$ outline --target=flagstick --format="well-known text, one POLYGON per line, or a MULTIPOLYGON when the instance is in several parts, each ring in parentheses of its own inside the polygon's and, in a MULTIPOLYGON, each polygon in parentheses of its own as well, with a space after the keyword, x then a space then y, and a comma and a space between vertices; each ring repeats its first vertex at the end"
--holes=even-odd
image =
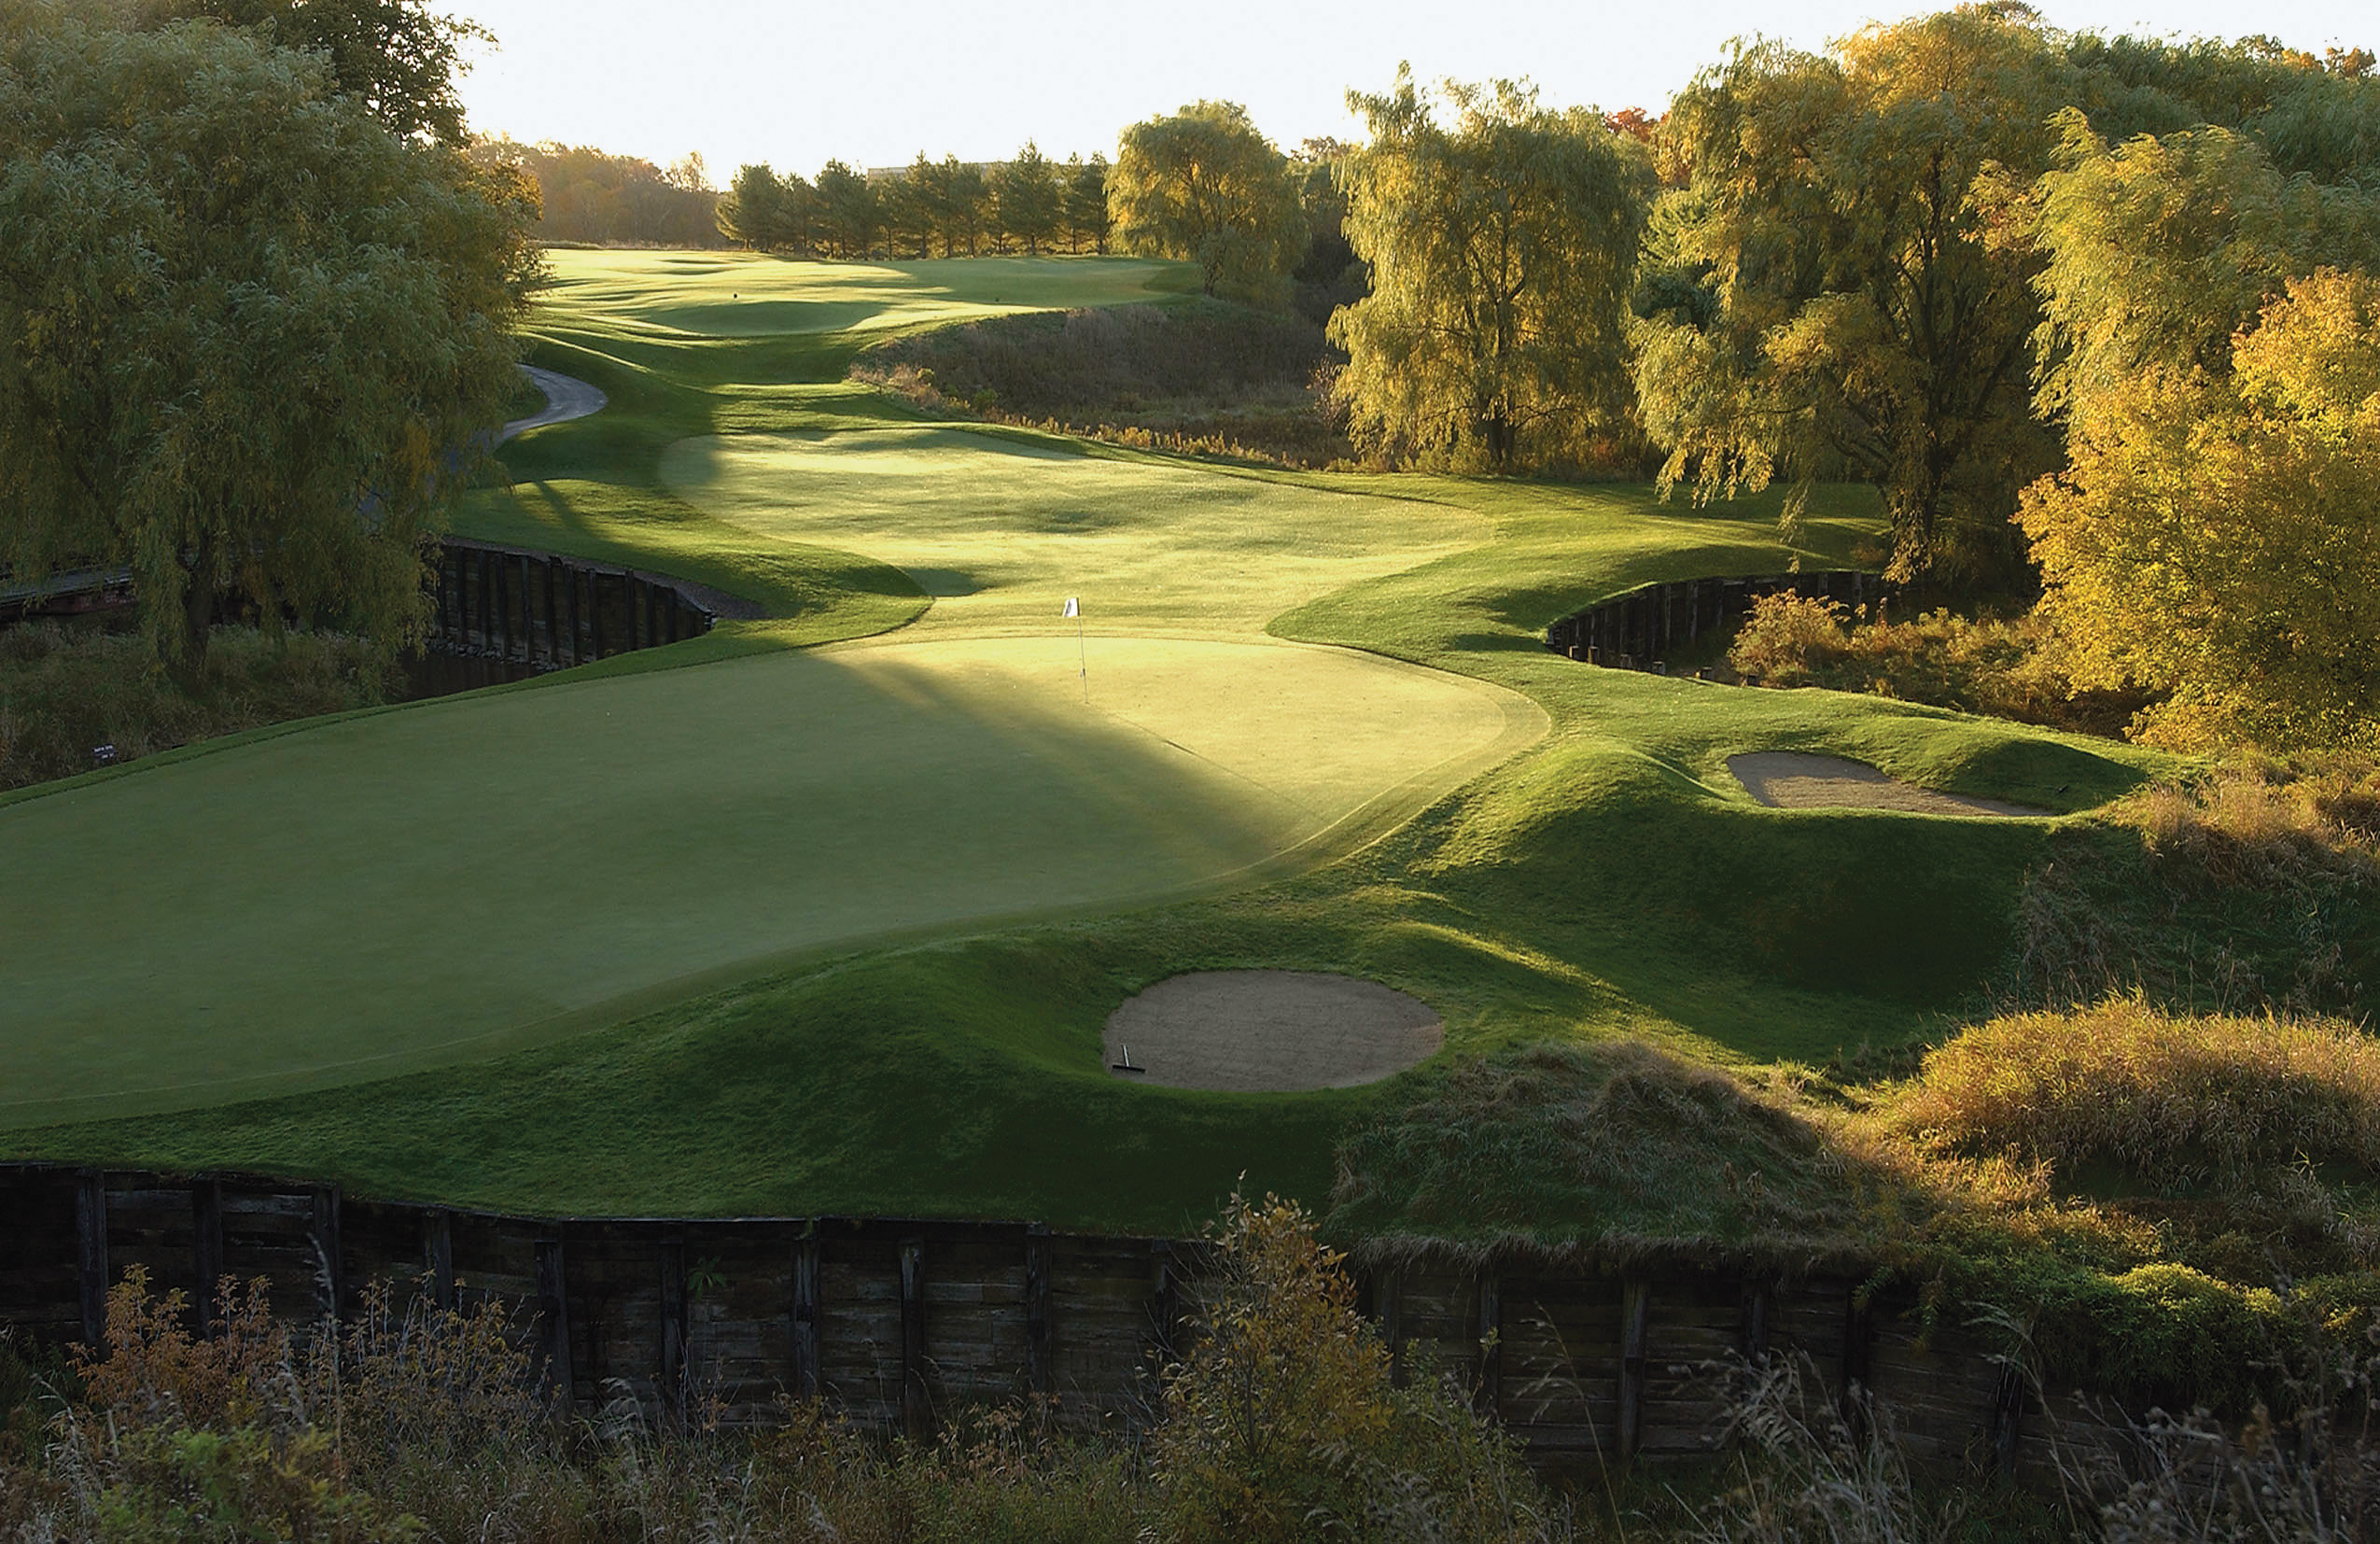
POLYGON ((1078 659, 1085 707, 1089 704, 1087 682, 1087 667, 1086 645, 1084 635, 1084 621, 1078 606, 1076 619, 1078 623, 1078 659))

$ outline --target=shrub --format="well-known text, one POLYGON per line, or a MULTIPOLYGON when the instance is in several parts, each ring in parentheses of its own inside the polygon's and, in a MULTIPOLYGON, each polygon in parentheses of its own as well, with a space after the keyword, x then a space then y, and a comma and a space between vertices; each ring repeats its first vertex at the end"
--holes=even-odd
POLYGON ((2080 732, 2114 737, 2145 703, 2138 695, 2078 689, 2071 676, 2065 639, 2036 614, 2010 620, 1968 620, 1939 610, 1899 624, 1845 609, 1840 602, 1781 593, 1757 598, 1730 645, 1729 665, 1745 683, 1783 687, 1812 686, 1866 693, 2080 732))
POLYGON ((2226 1178, 2304 1159, 2380 1165, 2380 1042, 2343 1021, 2170 1016, 2131 998, 2072 1015, 2039 1013, 2003 1018, 1962 1032, 1926 1056, 1922 1073, 1893 1106, 1900 1126, 1961 1152, 1985 1153, 2011 1147, 2064 1166, 2096 1158, 2115 1160, 2141 1173, 2174 1177, 2212 1164, 2226 1178))
POLYGON ((1354 1306, 1354 1287, 1300 1208, 1271 1197, 1257 1204, 1234 1197, 1217 1237, 1219 1266, 1204 1304, 1204 1337, 1166 1381, 1166 1421, 1155 1438, 1157 1479, 1170 1540, 1291 1541, 1314 1537, 1510 1539, 1556 1537, 1561 1523, 1520 1465, 1516 1443, 1475 1415, 1454 1389, 1426 1377, 1397 1387, 1386 1349, 1354 1306))
POLYGON ((357 640, 336 636, 291 633, 276 643, 253 629, 217 628, 207 653, 203 681, 193 692, 159 667, 138 635, 37 621, 0 629, 0 790, 91 770, 95 747, 113 745, 119 761, 130 761, 198 740, 378 702, 394 687, 396 678, 357 640))

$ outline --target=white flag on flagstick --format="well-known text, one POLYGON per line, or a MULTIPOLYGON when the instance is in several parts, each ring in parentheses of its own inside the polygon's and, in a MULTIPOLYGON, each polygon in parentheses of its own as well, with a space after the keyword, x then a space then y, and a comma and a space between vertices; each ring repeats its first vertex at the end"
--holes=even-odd
POLYGON ((1062 612, 1062 618, 1080 618, 1078 597, 1071 597, 1065 600, 1062 612))

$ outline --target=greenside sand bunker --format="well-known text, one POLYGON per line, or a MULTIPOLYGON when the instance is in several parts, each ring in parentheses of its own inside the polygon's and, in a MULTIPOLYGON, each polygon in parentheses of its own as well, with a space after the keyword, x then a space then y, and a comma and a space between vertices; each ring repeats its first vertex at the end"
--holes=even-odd
POLYGON ((1427 1059, 1443 1044, 1444 1025, 1428 1004, 1381 984, 1329 973, 1257 970, 1190 973, 1159 982, 1120 1005, 1105 1023, 1103 1046, 1112 1076, 1173 1087, 1230 1091, 1294 1091, 1351 1087, 1380 1080, 1427 1059))
POLYGON ((0 807, 0 859, 26 881, 0 892, 0 1125, 35 1124, 86 1112, 176 1107, 439 1064, 611 1021, 646 1004, 819 952, 923 932, 1187 894, 1329 857, 1393 822, 1543 732, 1543 713, 1498 687, 1351 653, 1281 643, 1091 639, 1087 705, 1073 636, 849 646, 434 702, 323 724, 0 807))
POLYGON ((1758 804, 1778 808, 1860 808, 1961 817, 2048 818, 2050 811, 2002 801, 1938 792, 1903 782, 1867 764, 1838 757, 1797 752, 1754 752, 1729 757, 1728 766, 1758 804))

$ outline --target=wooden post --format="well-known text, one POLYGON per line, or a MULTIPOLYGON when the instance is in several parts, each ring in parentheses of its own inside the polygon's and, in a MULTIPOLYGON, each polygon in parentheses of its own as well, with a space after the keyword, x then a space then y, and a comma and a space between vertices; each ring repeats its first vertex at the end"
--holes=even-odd
POLYGON ((105 1340, 109 1274, 106 1196, 104 1172, 93 1168, 77 1172, 77 1217, 78 1254, 78 1280, 83 1343, 97 1351, 105 1340))
POLYGON ((520 583, 519 596, 522 627, 521 635, 522 663, 532 666, 535 662, 536 621, 534 614, 532 559, 525 552, 518 556, 520 583))
POLYGON ((900 1405, 903 1434, 913 1442, 925 1440, 931 1435, 931 1416, 926 1373, 926 1354, 921 1240, 912 1239, 901 1243, 900 1259, 902 1385, 900 1405))
POLYGON ((492 613, 494 629, 488 640, 489 652, 497 660, 509 660, 511 644, 510 602, 507 580, 507 566, 500 554, 490 553, 488 556, 488 571, 492 577, 492 613))
POLYGON ((604 653, 603 608, 599 570, 589 569, 587 576, 592 641, 592 658, 600 659, 604 653))
POLYGON ((2020 1366, 2012 1360, 2004 1364, 1994 1390, 1989 1435, 1993 1451, 1995 1472, 2004 1481, 2012 1481, 2017 1474, 2025 1382, 2020 1366))
POLYGON ((1646 1338, 1649 1298, 1647 1284, 1638 1280, 1624 1283, 1621 1301, 1617 1421, 1619 1454, 1623 1460, 1634 1458, 1640 1448, 1642 1437, 1642 1407, 1646 1357, 1646 1338))
POLYGON ((817 1398, 821 1391, 820 1283, 821 1243, 814 1223, 798 1242, 793 1269, 791 1322, 794 1387, 804 1397, 817 1398))
POLYGON ((1843 1418, 1855 1432, 1865 1432, 1864 1400, 1869 1376, 1870 1329, 1869 1307, 1855 1284, 1847 1291, 1843 1321, 1843 1342, 1841 1368, 1840 1403, 1843 1418))
POLYGON ((1373 1283, 1374 1312, 1383 1341, 1390 1353, 1392 1383, 1395 1386, 1405 1386, 1407 1376, 1403 1355, 1404 1338, 1402 1320, 1402 1270, 1392 1263, 1375 1276, 1373 1283))
POLYGON ((221 1181, 216 1177, 205 1177, 191 1183, 197 1284, 193 1299, 200 1335, 212 1339, 224 1306, 217 1299, 219 1282, 224 1273, 221 1181))
POLYGON ((683 1230, 673 1228, 664 1236, 660 1247, 660 1324, 658 1377, 663 1411, 673 1429, 683 1428, 687 1378, 688 1310, 686 1256, 683 1230))
POLYGON ((313 1189, 309 1241, 315 1254, 317 1317, 335 1323, 342 1315, 344 1299, 341 1228, 341 1193, 337 1186, 317 1186, 313 1189))
POLYGON ((476 644, 478 651, 483 653, 492 649, 493 628, 491 611, 490 553, 482 548, 474 553, 477 585, 477 606, 479 624, 476 644))
POLYGON ((1032 1394, 1046 1396, 1055 1390, 1055 1373, 1050 1312, 1054 1262, 1054 1241, 1046 1224, 1032 1224, 1027 1230, 1025 1284, 1027 1384, 1032 1394))
POLYGON ((1493 1419, 1500 1414, 1502 1345, 1500 1284, 1493 1274, 1482 1274, 1477 1281, 1477 1323, 1478 1350, 1477 1407, 1481 1414, 1493 1419))
POLYGON ((1178 1334, 1181 1312, 1180 1290, 1170 1241, 1158 1240, 1152 1242, 1152 1291, 1151 1309, 1156 1351, 1161 1363, 1170 1363, 1178 1359, 1178 1334))
POLYGON ((580 586, 580 572, 575 567, 565 565, 564 569, 564 584, 567 595, 568 631, 568 665, 575 666, 581 663, 581 644, 580 586))
POLYGON ((644 587, 645 608, 645 636, 648 648, 657 646, 661 643, 659 622, 660 618, 660 586, 646 581, 644 587))
POLYGON ((566 1408, 574 1402, 564 1242, 560 1235, 539 1239, 535 1246, 537 1287, 546 1364, 545 1372, 548 1387, 566 1408))
POLYGON ((1740 1304, 1740 1325, 1743 1351, 1747 1363, 1757 1366, 1765 1360, 1769 1353, 1769 1323, 1773 1295, 1773 1286, 1765 1280, 1757 1280, 1746 1284, 1740 1304))
POLYGON ((441 1311, 453 1311, 456 1306, 457 1297, 453 1251, 453 1214, 448 1208, 431 1208, 426 1219, 425 1261, 433 1303, 441 1311))

